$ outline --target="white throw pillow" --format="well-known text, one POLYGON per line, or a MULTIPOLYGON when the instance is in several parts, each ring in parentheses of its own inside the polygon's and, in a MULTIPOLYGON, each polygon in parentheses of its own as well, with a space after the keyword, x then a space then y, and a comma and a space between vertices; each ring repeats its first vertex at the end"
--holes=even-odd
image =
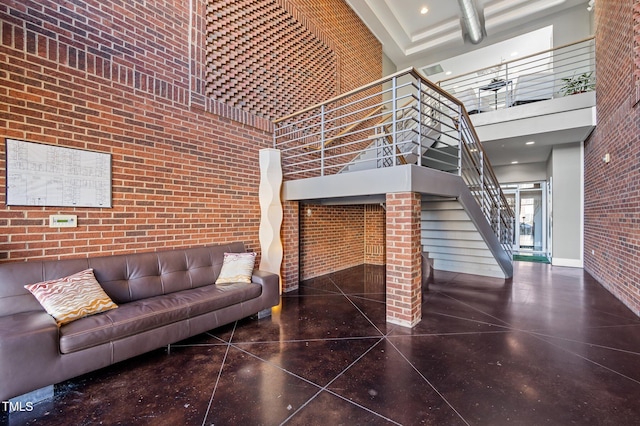
POLYGON ((255 251, 248 253, 224 253, 223 263, 220 274, 215 283, 216 284, 247 283, 251 283, 251 279, 254 267, 256 255, 255 251))

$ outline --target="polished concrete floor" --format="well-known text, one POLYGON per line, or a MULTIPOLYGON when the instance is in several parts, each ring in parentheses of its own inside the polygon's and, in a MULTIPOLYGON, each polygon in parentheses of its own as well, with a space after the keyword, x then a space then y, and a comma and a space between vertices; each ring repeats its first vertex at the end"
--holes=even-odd
POLYGON ((640 425, 640 320, 582 270, 516 261, 513 282, 438 271, 424 296, 423 319, 413 330, 385 323, 384 269, 374 266, 357 267, 301 283, 300 291, 284 296, 281 308, 266 320, 248 319, 177 344, 119 364, 58 385, 54 399, 37 404, 32 412, 5 414, 2 420, 11 424, 58 425, 120 424, 125 425, 417 425, 640 425))

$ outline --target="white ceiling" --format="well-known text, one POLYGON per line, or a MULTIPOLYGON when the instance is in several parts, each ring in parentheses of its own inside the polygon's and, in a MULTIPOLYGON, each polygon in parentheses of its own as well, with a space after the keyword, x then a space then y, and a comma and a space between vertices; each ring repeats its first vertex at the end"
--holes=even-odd
POLYGON ((565 9, 583 4, 587 7, 588 0, 475 0, 484 17, 486 32, 486 38, 476 46, 464 40, 460 22, 461 12, 456 0, 346 0, 352 9, 356 12, 382 44, 384 53, 400 68, 414 66, 426 57, 431 58, 426 62, 433 62, 461 54, 520 34, 527 23, 555 14, 565 9), (430 10, 424 15, 419 12, 424 6, 430 10))

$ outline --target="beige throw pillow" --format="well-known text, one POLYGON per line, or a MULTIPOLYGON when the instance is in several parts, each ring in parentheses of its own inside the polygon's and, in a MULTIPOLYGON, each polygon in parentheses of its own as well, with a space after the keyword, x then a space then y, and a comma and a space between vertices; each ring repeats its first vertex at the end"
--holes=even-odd
POLYGON ((253 252, 249 253, 224 253, 223 263, 220 274, 215 283, 216 284, 246 283, 250 283, 255 263, 256 253, 253 252))

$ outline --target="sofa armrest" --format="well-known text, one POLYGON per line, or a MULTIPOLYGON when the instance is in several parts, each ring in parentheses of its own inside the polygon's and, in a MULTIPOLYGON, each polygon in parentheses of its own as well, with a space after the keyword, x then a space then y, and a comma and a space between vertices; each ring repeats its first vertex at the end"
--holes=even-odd
POLYGON ((56 365, 59 355, 58 345, 59 337, 59 331, 54 319, 44 311, 31 311, 0 317, 0 400, 4 401, 14 397, 51 384, 57 383, 60 379, 56 365))
POLYGON ((252 282, 259 284, 263 287, 263 296, 270 306, 275 306, 279 304, 280 300, 280 295, 279 276, 276 274, 260 270, 253 270, 252 282))

